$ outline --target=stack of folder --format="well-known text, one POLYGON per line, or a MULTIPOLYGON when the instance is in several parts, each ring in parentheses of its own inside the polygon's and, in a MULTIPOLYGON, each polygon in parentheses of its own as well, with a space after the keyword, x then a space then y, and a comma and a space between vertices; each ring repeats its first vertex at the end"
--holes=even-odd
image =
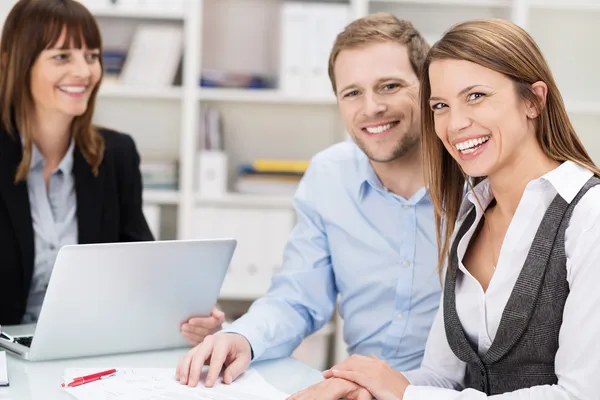
POLYGON ((235 186, 236 191, 240 193, 251 194, 290 195, 294 194, 302 177, 309 165, 309 161, 303 160, 281 160, 259 159, 251 163, 240 166, 237 180, 235 186))

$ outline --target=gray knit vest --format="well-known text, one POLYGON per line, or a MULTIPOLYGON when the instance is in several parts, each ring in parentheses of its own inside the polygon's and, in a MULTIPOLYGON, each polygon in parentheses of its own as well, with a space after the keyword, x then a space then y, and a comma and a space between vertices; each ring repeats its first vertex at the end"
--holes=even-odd
POLYGON ((443 309, 446 335, 451 349, 458 358, 467 364, 464 385, 490 395, 495 395, 535 386, 556 384, 558 379, 555 373, 554 363, 565 302, 569 294, 569 287, 566 277, 565 233, 574 208, 583 195, 600 181, 597 177, 592 177, 582 188, 570 204, 557 194, 546 212, 540 225, 522 269, 504 310, 494 341, 484 356, 480 357, 475 347, 466 336, 457 314, 455 291, 458 266, 457 245, 475 221, 475 208, 471 210, 458 231, 451 248, 450 258, 451 262, 445 281, 443 309))

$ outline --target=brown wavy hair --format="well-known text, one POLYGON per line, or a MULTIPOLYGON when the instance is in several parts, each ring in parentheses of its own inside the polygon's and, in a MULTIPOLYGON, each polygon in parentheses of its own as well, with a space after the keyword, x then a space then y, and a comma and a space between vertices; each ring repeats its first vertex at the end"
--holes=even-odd
MULTIPOLYGON (((0 66, 0 119, 3 126, 10 135, 17 139, 19 134, 23 137, 24 145, 22 158, 15 177, 15 182, 26 180, 30 167, 32 152, 32 137, 30 117, 34 104, 31 89, 31 73, 32 67, 42 51, 55 47, 62 34, 66 30, 66 39, 62 48, 76 47, 80 49, 85 45, 88 49, 102 49, 102 43, 100 31, 92 14, 81 4, 74 0, 19 0, 8 15, 3 28, 0 44, 1 61, 0 66)), ((101 77, 89 99, 85 113, 74 118, 71 127, 71 133, 79 149, 91 167, 93 172, 97 175, 104 153, 104 143, 102 137, 92 125, 92 120, 97 92, 101 82, 101 77)))
POLYGON ((514 82, 516 93, 521 99, 532 102, 536 106, 538 117, 536 121, 536 137, 545 154, 550 158, 559 162, 570 160, 600 175, 600 171, 594 163, 578 137, 566 111, 562 97, 548 65, 536 43, 526 31, 511 22, 497 19, 467 21, 456 25, 446 32, 442 39, 433 45, 424 63, 424 73, 421 79, 422 148, 425 177, 434 204, 436 231, 438 247, 438 270, 441 274, 449 255, 450 246, 464 192, 465 183, 472 188, 486 177, 480 177, 469 179, 459 165, 447 151, 435 132, 433 112, 429 105, 431 89, 428 71, 430 65, 434 60, 445 59, 466 60, 503 74, 514 82), (546 101, 543 105, 531 89, 531 84, 542 80, 548 88, 546 101))

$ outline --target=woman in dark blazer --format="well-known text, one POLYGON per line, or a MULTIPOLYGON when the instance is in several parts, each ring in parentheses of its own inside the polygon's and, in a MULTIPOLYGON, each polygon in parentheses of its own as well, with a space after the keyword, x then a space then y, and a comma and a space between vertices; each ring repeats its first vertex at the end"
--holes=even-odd
MULTIPOLYGON (((102 77, 101 36, 95 19, 83 5, 73 0, 19 0, 6 18, 0 46, 0 325, 12 325, 37 321, 58 250, 63 245, 154 240, 142 211, 142 182, 139 168, 140 158, 132 137, 125 134, 92 125, 95 100, 102 77)), ((220 318, 210 317, 193 319, 216 329, 220 324, 220 318)))
POLYGON ((43 1, 27 0, 17 2, 5 22, 0 45, 2 60, 0 70, 0 246, 0 325, 36 322, 56 255, 61 246, 73 244, 154 240, 142 211, 142 185, 139 167, 140 158, 133 140, 128 135, 92 126, 95 98, 102 78, 101 37, 94 19, 83 6, 73 1, 43 1))

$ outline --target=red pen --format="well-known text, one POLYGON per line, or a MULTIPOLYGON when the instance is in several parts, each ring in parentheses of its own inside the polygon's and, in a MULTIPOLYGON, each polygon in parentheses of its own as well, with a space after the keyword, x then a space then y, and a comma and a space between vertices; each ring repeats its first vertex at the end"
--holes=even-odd
POLYGON ((115 374, 117 369, 112 369, 106 371, 100 372, 86 376, 73 378, 73 379, 69 384, 62 383, 62 387, 75 387, 87 383, 96 381, 102 379, 106 378, 115 374))

